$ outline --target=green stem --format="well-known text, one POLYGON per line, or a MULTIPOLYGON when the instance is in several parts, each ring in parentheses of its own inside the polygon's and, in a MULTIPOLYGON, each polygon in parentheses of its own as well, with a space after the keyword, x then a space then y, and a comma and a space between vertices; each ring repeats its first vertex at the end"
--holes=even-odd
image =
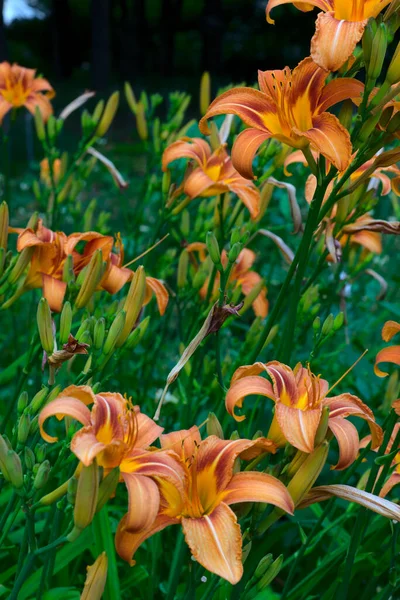
POLYGON ((179 582, 179 578, 181 571, 181 567, 185 554, 186 550, 184 542, 184 537, 181 531, 178 538, 175 548, 170 574, 168 582, 168 590, 166 600, 174 600, 179 582))

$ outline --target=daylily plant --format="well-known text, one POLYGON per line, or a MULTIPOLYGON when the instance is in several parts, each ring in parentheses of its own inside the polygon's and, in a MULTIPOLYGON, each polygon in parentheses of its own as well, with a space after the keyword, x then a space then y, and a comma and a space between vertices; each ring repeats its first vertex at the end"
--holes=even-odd
POLYGON ((315 34, 311 42, 311 55, 314 61, 323 68, 329 71, 336 71, 347 61, 352 54, 357 44, 361 39, 369 18, 376 18, 381 11, 389 4, 391 0, 269 0, 266 9, 267 21, 273 24, 270 14, 271 10, 277 6, 288 3, 293 4, 300 10, 306 12, 318 8, 322 11, 317 17, 315 34))
MULTIPOLYGON (((374 370, 376 375, 383 378, 389 374, 380 369, 378 365, 383 362, 389 362, 400 366, 400 345, 394 345, 383 349, 378 353, 376 357, 374 370)), ((387 342, 391 340, 396 334, 400 332, 400 323, 393 321, 386 321, 382 330, 382 339, 387 342)))
POLYGON ((228 413, 238 421, 245 420, 245 415, 240 416, 235 413, 235 407, 241 407, 245 397, 256 394, 268 397, 275 402, 275 414, 267 436, 280 446, 284 446, 287 442, 299 450, 310 454, 314 450, 315 440, 325 406, 329 409, 328 428, 337 440, 339 447, 339 460, 334 469, 345 469, 356 459, 359 447, 359 438, 357 430, 353 424, 345 419, 350 416, 357 416, 367 421, 371 431, 373 448, 378 447, 382 440, 382 429, 375 421, 372 411, 357 397, 346 392, 337 396, 326 397, 330 390, 328 382, 315 375, 299 363, 294 370, 278 361, 273 361, 265 364, 260 362, 247 366, 243 366, 236 370, 232 378, 231 385, 226 396, 226 406, 228 413), (272 382, 259 375, 264 372, 271 378, 272 382))
MULTIPOLYGON (((18 233, 17 248, 19 253, 30 247, 32 251, 29 270, 23 285, 24 289, 42 288, 44 297, 48 300, 51 309, 57 312, 61 311, 67 287, 66 283, 63 279, 63 273, 65 262, 68 256, 72 255, 74 275, 78 275, 89 263, 93 255, 97 250, 101 250, 103 259, 106 263, 106 268, 98 288, 105 290, 111 294, 117 293, 133 276, 133 271, 123 266, 124 256, 123 245, 118 235, 116 243, 117 252, 113 252, 114 241, 112 236, 106 236, 96 232, 74 233, 68 236, 62 232, 55 232, 45 227, 40 218, 35 229, 10 228, 11 232, 18 233), (76 248, 81 241, 86 244, 80 253, 76 248)), ((161 281, 147 276, 145 304, 150 301, 153 291, 156 297, 160 313, 164 314, 168 301, 168 293, 161 281)))
POLYGON ((23 67, 16 64, 10 65, 7 61, 0 63, 0 125, 3 118, 10 110, 19 108, 25 106, 34 115, 37 106, 42 116, 43 120, 47 120, 53 111, 50 101, 55 95, 54 90, 47 80, 36 76, 36 70, 23 67))
POLYGON ((149 446, 161 435, 163 429, 119 393, 99 393, 95 395, 89 386, 70 386, 42 410, 39 417, 39 424, 42 437, 49 443, 57 442, 57 438, 46 433, 43 427, 46 420, 53 415, 61 418, 68 416, 82 424, 83 428, 74 434, 71 443, 71 450, 84 466, 89 466, 95 458, 99 466, 103 467, 105 476, 112 469, 119 467, 121 476, 127 487, 129 499, 129 506, 126 524, 130 531, 139 530, 152 524, 159 510, 160 498, 158 488, 152 477, 167 477, 170 481, 174 476, 181 480, 181 475, 176 468, 173 453, 166 451, 150 451, 149 446), (93 405, 90 411, 88 405, 93 405))
POLYGON ((121 520, 116 536, 116 547, 120 556, 132 565, 135 564, 133 556, 138 547, 148 538, 169 525, 181 524, 188 545, 194 558, 207 569, 234 584, 240 580, 243 573, 242 559, 242 539, 241 532, 235 513, 231 510, 230 505, 244 502, 259 502, 272 504, 289 513, 293 513, 294 507, 292 498, 284 485, 276 478, 268 474, 254 471, 234 472, 234 464, 237 457, 249 458, 254 456, 255 448, 260 445, 263 451, 274 451, 274 444, 263 438, 255 440, 222 440, 213 435, 202 441, 197 427, 172 433, 161 436, 162 449, 176 451, 176 468, 185 474, 178 488, 171 480, 159 478, 161 501, 159 513, 151 526, 135 533, 129 531, 127 515, 121 520))
POLYGON ((239 174, 234 167, 224 145, 213 151, 207 142, 200 138, 185 138, 171 144, 164 152, 162 159, 162 167, 164 172, 172 161, 181 158, 189 158, 199 165, 185 177, 183 184, 183 192, 191 199, 198 197, 207 197, 219 195, 226 192, 231 192, 237 195, 249 211, 252 219, 256 219, 260 210, 260 192, 253 183, 239 174))
POLYGON ((324 85, 329 72, 319 67, 310 57, 305 59, 292 71, 287 67, 283 70, 259 72, 259 90, 245 87, 231 89, 222 94, 213 101, 199 124, 200 131, 204 134, 209 134, 207 122, 211 117, 223 114, 233 114, 239 116, 249 128, 239 134, 233 145, 232 154, 233 165, 244 177, 253 178, 252 165, 253 159, 260 145, 270 138, 275 138, 295 148, 305 149, 309 146, 323 155, 340 171, 345 170, 350 163, 352 151, 349 133, 334 115, 326 110, 341 101, 350 98, 359 98, 363 89, 363 84, 355 79, 347 78, 335 79, 324 85))

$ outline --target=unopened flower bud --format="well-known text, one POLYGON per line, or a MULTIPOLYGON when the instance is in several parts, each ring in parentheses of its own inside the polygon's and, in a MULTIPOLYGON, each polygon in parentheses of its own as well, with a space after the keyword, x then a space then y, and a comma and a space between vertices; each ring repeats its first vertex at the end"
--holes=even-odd
POLYGON ((317 447, 325 440, 328 428, 329 420, 329 407, 325 406, 322 410, 322 414, 321 415, 319 424, 316 433, 314 443, 315 447, 317 447))
POLYGON ((9 447, 4 437, 0 435, 0 470, 3 475, 3 476, 7 481, 11 481, 10 475, 9 475, 6 463, 7 455, 8 455, 9 447))
POLYGON ((23 487, 23 473, 21 461, 19 456, 16 452, 12 450, 8 450, 7 454, 5 458, 5 466, 11 483, 17 490, 23 487))
POLYGON ((328 455, 329 443, 325 441, 309 455, 287 486, 287 488, 294 502, 295 506, 302 500, 311 488, 322 470, 328 455))
POLYGON ((50 143, 54 144, 56 137, 57 133, 56 122, 54 115, 50 115, 49 119, 47 121, 47 132, 49 139, 50 143))
POLYGON ((236 262, 240 253, 242 248, 242 244, 238 242, 231 247, 229 252, 228 255, 229 262, 232 263, 236 262))
POLYGON ((194 290, 197 290, 201 288, 204 284, 208 276, 208 274, 205 270, 201 269, 199 269, 195 275, 192 283, 194 290))
POLYGON ((221 266, 221 256, 218 242, 214 233, 209 230, 206 237, 206 243, 209 254, 211 259, 216 266, 221 266))
POLYGON ((286 465, 282 472, 286 476, 292 478, 297 472, 307 458, 308 454, 299 450, 297 451, 289 464, 286 465))
POLYGON ((40 411, 43 406, 48 393, 48 389, 47 387, 43 387, 33 398, 30 404, 29 405, 28 410, 29 414, 34 415, 40 411))
POLYGON ((37 415, 32 419, 30 429, 30 435, 34 435, 39 429, 39 421, 38 423, 39 416, 37 415))
POLYGON ((137 108, 137 102, 132 88, 129 82, 125 82, 124 87, 125 96, 128 104, 133 114, 136 114, 137 108))
POLYGON ((26 391, 23 391, 20 395, 17 402, 17 410, 19 414, 22 414, 26 407, 27 407, 29 399, 26 391))
POLYGON ((367 69, 367 74, 370 79, 374 81, 378 78, 381 72, 383 64, 385 57, 387 46, 387 34, 386 25, 382 22, 378 27, 376 32, 373 38, 372 45, 370 60, 367 69))
POLYGON ((237 243, 241 241, 241 237, 240 229, 236 227, 236 228, 233 229, 231 233, 230 243, 231 247, 235 245, 237 243))
POLYGON ((389 66, 387 72, 386 77, 386 81, 392 85, 400 81, 400 41, 397 46, 389 66))
POLYGON ((319 333, 321 325, 321 320, 319 316, 317 316, 314 320, 312 325, 314 333, 316 334, 319 333))
POLYGON ((122 333, 123 332, 126 320, 126 313, 122 309, 116 316, 108 332, 103 348, 103 355, 108 355, 113 352, 122 333))
POLYGON ((43 462, 45 460, 47 452, 47 446, 44 444, 39 444, 41 445, 37 445, 35 449, 35 453, 36 459, 39 464, 43 462))
POLYGON ((170 188, 171 184, 171 173, 169 169, 166 169, 163 174, 162 179, 162 192, 164 196, 168 196, 170 188))
POLYGON ((375 129, 381 116, 379 112, 378 114, 373 115, 368 119, 363 124, 359 133, 358 137, 361 142, 365 142, 368 140, 375 129))
POLYGON ((54 345, 53 328, 50 308, 48 302, 46 298, 41 298, 38 305, 37 314, 37 321, 39 333, 41 344, 45 352, 49 355, 51 355, 54 349, 54 345))
POLYGON ((328 335, 329 335, 332 330, 334 323, 334 317, 332 313, 330 313, 323 323, 321 333, 324 337, 328 335))
POLYGON ((78 485, 78 478, 74 476, 72 476, 68 482, 67 489, 67 499, 69 503, 73 505, 75 504, 78 485))
POLYGON ((101 99, 96 105, 94 110, 92 114, 92 121, 97 124, 100 119, 104 109, 105 102, 101 99))
POLYGON ((96 512, 99 512, 114 494, 118 484, 120 476, 120 472, 118 466, 117 468, 112 469, 101 482, 99 486, 98 497, 96 508, 96 512))
POLYGON ((190 214, 188 210, 184 210, 181 214, 181 229, 183 236, 188 237, 190 232, 190 214))
POLYGON ((339 312, 334 319, 333 327, 333 331, 337 331, 343 326, 344 320, 344 314, 343 312, 339 312))
POLYGON ((216 415, 212 412, 210 412, 208 416, 206 427, 208 436, 214 435, 221 439, 224 439, 224 435, 221 424, 220 423, 216 415))
POLYGON ((98 468, 95 459, 90 466, 83 466, 79 478, 77 488, 74 511, 74 530, 66 537, 71 541, 77 537, 81 531, 87 527, 92 521, 95 513, 98 497, 99 483, 98 468))
POLYGON ((104 111, 96 131, 96 135, 99 137, 103 137, 107 132, 114 118, 118 108, 119 100, 119 92, 117 91, 112 94, 108 100, 104 111))
POLYGON ((238 431, 236 430, 231 433, 233 434, 231 434, 229 439, 232 440, 236 440, 240 439, 240 436, 238 431))
POLYGON ((35 464, 35 457, 34 453, 30 447, 26 446, 25 445, 24 452, 24 460, 26 467, 29 471, 32 471, 35 464))
POLYGON ((280 571, 283 565, 283 555, 280 555, 268 568, 263 576, 260 580, 256 585, 256 589, 260 592, 263 590, 273 581, 280 571))
POLYGON ((125 347, 128 349, 132 349, 138 345, 143 338, 148 327, 150 321, 150 317, 148 316, 141 322, 139 326, 135 328, 128 337, 125 343, 125 347))
POLYGON ((2 202, 0 206, 0 248, 4 250, 4 255, 0 266, 2 271, 3 268, 4 260, 7 248, 8 237, 9 219, 9 213, 8 206, 6 202, 2 202))
POLYGON ((99 350, 103 347, 103 345, 105 337, 105 320, 102 316, 96 323, 94 327, 93 340, 94 349, 99 350))
POLYGON ((30 430, 30 419, 29 414, 25 413, 21 415, 21 416, 18 423, 17 434, 17 436, 18 444, 22 445, 25 444, 25 443, 29 436, 30 430))
POLYGON ((118 338, 116 343, 117 347, 121 347, 129 336, 136 322, 143 305, 145 299, 146 289, 146 275, 143 266, 139 266, 133 276, 130 287, 123 306, 123 310, 125 315, 125 321, 119 338, 118 338))
POLYGON ((382 110, 379 121, 379 128, 382 130, 386 130, 387 126, 391 119, 394 111, 394 107, 392 106, 388 106, 382 110))
POLYGON ((202 75, 200 85, 200 113, 203 117, 206 113, 210 104, 211 94, 211 83, 210 76, 209 72, 205 71, 202 75))
POLYGON ((244 299, 242 308, 239 310, 239 314, 244 314, 250 307, 259 295, 265 286, 265 284, 264 280, 260 280, 251 290, 249 294, 246 295, 244 299))
POLYGON ((141 101, 137 103, 136 121, 137 131, 139 136, 142 141, 148 140, 148 127, 145 113, 145 109, 143 104, 141 101))
POLYGON ((35 477, 33 484, 34 488, 38 490, 44 487, 47 483, 49 476, 51 468, 50 463, 47 459, 41 463, 35 477))
POLYGON ((367 68, 368 67, 371 57, 373 42, 377 29, 377 24, 374 19, 370 19, 367 24, 365 28, 362 40, 362 45, 364 61, 367 68))
POLYGON ((97 250, 93 255, 88 266, 87 266, 82 284, 75 302, 76 309, 82 308, 86 306, 92 297, 100 282, 103 272, 103 262, 101 250, 97 250))
POLYGON ((63 270, 62 280, 68 284, 75 281, 75 277, 73 269, 73 259, 72 255, 67 255, 67 256, 64 263, 63 270))
POLYGON ((8 277, 9 284, 14 284, 21 277, 31 260, 34 251, 34 247, 26 247, 21 251, 15 264, 11 272, 8 277))
POLYGON ((45 141, 46 137, 45 129, 42 114, 38 106, 36 106, 34 116, 34 120, 36 132, 38 138, 40 142, 41 142, 45 141))
POLYGON ((60 329, 59 334, 60 344, 64 344, 67 343, 69 336, 71 332, 72 318, 72 309, 71 305, 67 300, 64 304, 60 317, 60 329))
POLYGON ((102 600, 104 590, 107 578, 108 560, 105 550, 97 558, 93 565, 87 567, 87 574, 83 591, 80 597, 80 600, 102 600))
POLYGON ((181 254, 179 258, 177 273, 177 283, 179 289, 185 286, 187 282, 187 275, 189 263, 189 255, 185 248, 181 254))

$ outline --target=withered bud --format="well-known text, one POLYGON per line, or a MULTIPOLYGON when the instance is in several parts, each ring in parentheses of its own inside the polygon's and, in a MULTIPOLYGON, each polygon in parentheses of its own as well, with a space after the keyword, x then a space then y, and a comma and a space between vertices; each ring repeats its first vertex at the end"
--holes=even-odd
POLYGON ((215 303, 213 310, 207 332, 205 337, 215 332, 219 331, 226 320, 228 318, 231 316, 240 316, 238 311, 243 307, 243 302, 242 302, 235 306, 228 304, 221 306, 215 303))

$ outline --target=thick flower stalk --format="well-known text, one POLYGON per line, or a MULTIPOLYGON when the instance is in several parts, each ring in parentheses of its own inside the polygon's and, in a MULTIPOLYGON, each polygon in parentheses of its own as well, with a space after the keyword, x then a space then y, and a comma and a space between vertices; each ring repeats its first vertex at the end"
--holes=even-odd
POLYGON ((356 460, 359 448, 359 438, 357 430, 353 424, 346 420, 349 416, 359 417, 367 421, 371 431, 373 448, 378 447, 382 440, 382 429, 375 421, 372 411, 357 397, 346 392, 337 396, 327 397, 329 390, 329 383, 299 364, 293 369, 276 361, 267 363, 257 363, 237 369, 232 378, 231 385, 226 396, 226 406, 228 413, 238 421, 245 420, 245 415, 240 416, 235 413, 235 407, 241 407, 246 396, 257 394, 268 397, 275 402, 275 414, 267 436, 280 446, 289 443, 299 450, 308 453, 314 450, 316 437, 325 406, 329 409, 328 428, 335 437, 339 446, 339 459, 334 469, 345 469, 356 460), (259 375, 266 372, 272 382, 259 375))
POLYGON ((164 172, 172 161, 182 158, 192 159, 197 165, 185 178, 183 184, 183 192, 191 199, 199 197, 207 197, 219 195, 226 192, 231 192, 238 196, 249 211, 253 220, 258 217, 260 209, 260 193, 254 184, 240 175, 234 167, 224 145, 222 145, 213 152, 207 142, 200 138, 185 138, 171 144, 164 152, 162 159, 162 167, 164 172))
POLYGON ((269 0, 266 9, 267 22, 274 24, 270 14, 271 10, 277 6, 288 3, 293 4, 300 10, 306 12, 311 10, 315 7, 321 10, 316 20, 316 31, 311 41, 311 55, 314 61, 323 68, 329 71, 336 71, 350 58, 357 44, 362 37, 369 18, 376 18, 381 11, 389 4, 391 0, 295 0, 269 0))
POLYGON ((261 144, 270 138, 275 138, 295 148, 306 149, 310 146, 321 153, 340 171, 345 170, 351 161, 352 149, 349 133, 334 115, 326 110, 341 101, 350 98, 355 99, 360 98, 364 84, 354 79, 348 78, 334 79, 325 85, 328 72, 319 66, 310 58, 306 58, 292 71, 287 67, 283 70, 259 72, 259 90, 244 87, 231 89, 217 97, 211 104, 206 114, 200 121, 199 128, 203 134, 209 134, 207 121, 212 117, 223 114, 233 114, 239 116, 249 128, 238 135, 232 150, 232 161, 235 168, 245 177, 249 179, 253 178, 252 164, 254 156, 261 144))
POLYGON ((194 558, 205 568, 235 584, 241 579, 243 573, 241 531, 235 514, 229 505, 245 502, 260 502, 274 505, 289 513, 293 513, 294 505, 289 493, 283 484, 274 477, 265 473, 250 471, 234 473, 234 464, 237 457, 248 459, 256 456, 259 451, 274 451, 274 443, 264 438, 253 440, 222 440, 213 435, 202 441, 197 426, 189 429, 160 436, 163 449, 176 451, 176 472, 184 474, 179 487, 166 479, 159 479, 161 501, 159 513, 151 526, 135 533, 129 531, 127 515, 122 520, 116 533, 116 547, 120 556, 131 564, 135 564, 133 556, 137 548, 148 538, 169 525, 181 524, 188 545, 194 558))
POLYGON ((36 70, 23 67, 16 64, 10 65, 7 61, 0 63, 0 125, 3 118, 8 112, 14 108, 19 108, 23 106, 34 115, 37 107, 42 115, 43 120, 47 120, 53 111, 50 101, 55 95, 54 90, 47 80, 36 76, 36 70))

